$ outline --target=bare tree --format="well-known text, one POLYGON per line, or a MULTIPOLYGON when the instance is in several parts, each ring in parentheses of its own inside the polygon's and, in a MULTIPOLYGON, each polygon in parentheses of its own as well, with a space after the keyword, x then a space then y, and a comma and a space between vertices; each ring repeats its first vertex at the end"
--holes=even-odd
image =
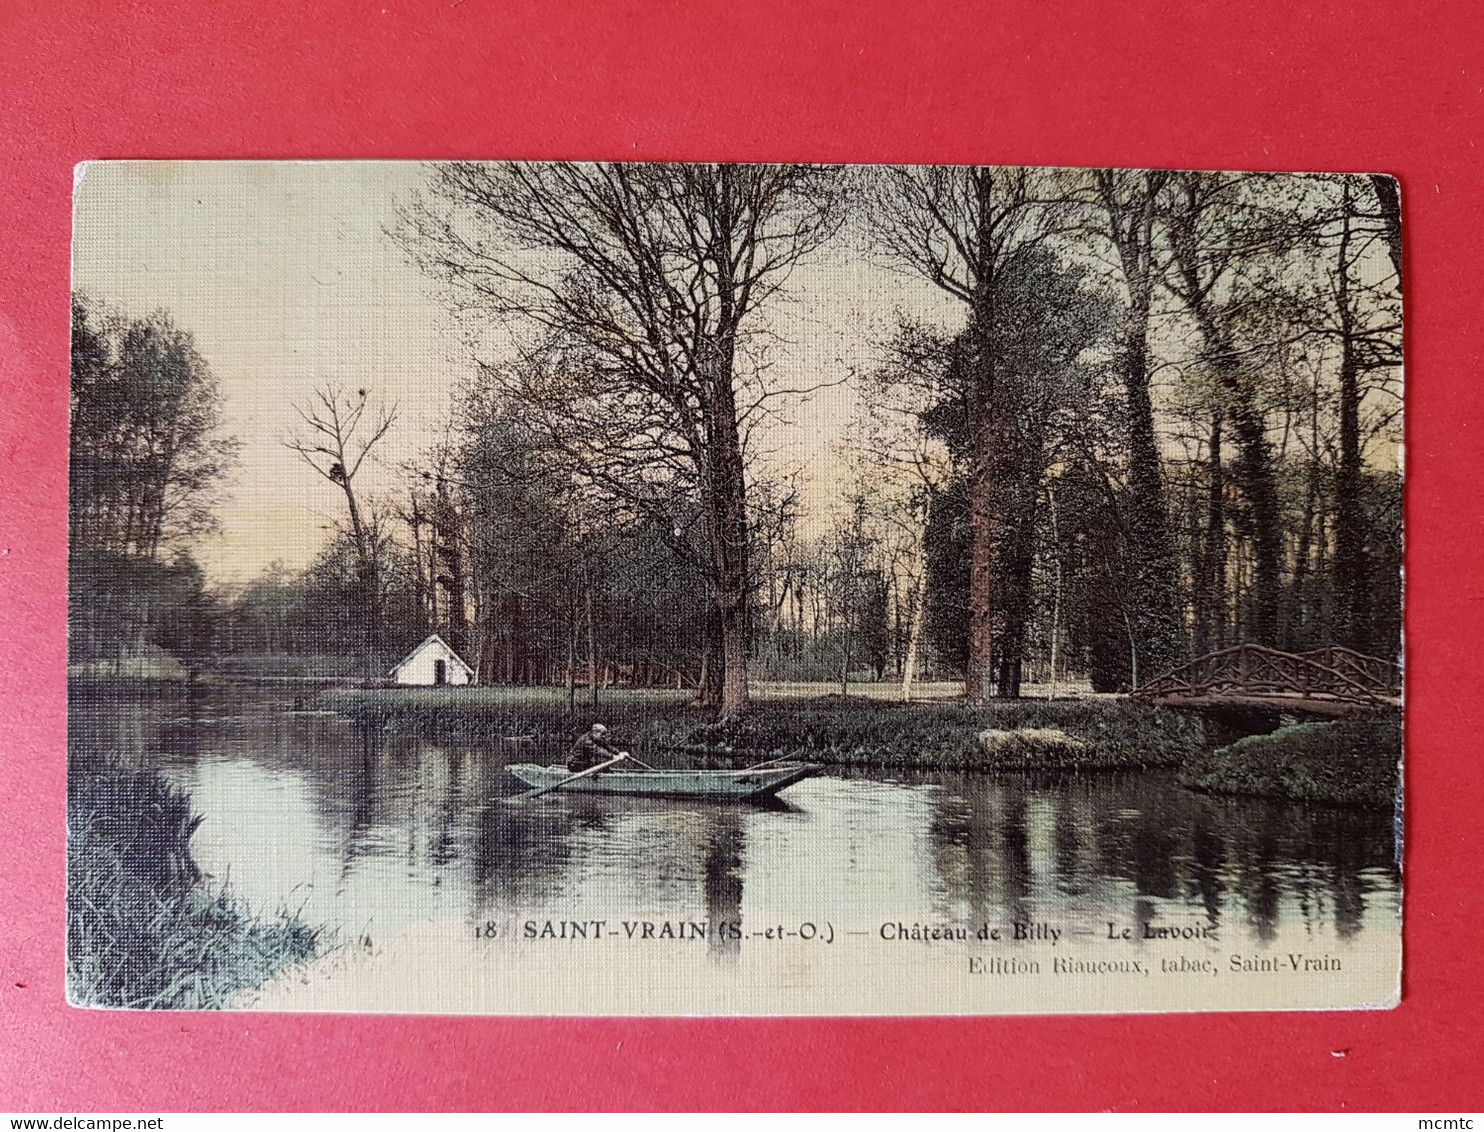
POLYGON ((431 192, 404 210, 401 235, 415 259, 482 319, 513 319, 526 331, 530 358, 542 357, 540 393, 596 427, 567 437, 577 465, 608 486, 626 485, 632 498, 666 472, 689 486, 700 499, 722 660, 721 707, 733 714, 748 702, 748 550, 745 432, 774 398, 787 393, 766 381, 759 313, 780 293, 792 268, 833 236, 841 221, 842 187, 835 169, 805 166, 456 164, 439 167, 431 192))
POLYGON ((894 336, 884 344, 884 363, 867 375, 858 436, 851 446, 865 464, 857 473, 863 491, 868 489, 883 530, 880 542, 901 548, 895 569, 900 595, 908 611, 901 667, 901 698, 910 703, 918 671, 928 598, 928 536, 934 499, 953 475, 952 454, 943 440, 927 431, 922 410, 955 395, 948 385, 954 347, 952 339, 930 329, 910 324, 899 326, 894 336))
POLYGON ((374 404, 365 387, 350 391, 333 383, 317 387, 307 403, 293 406, 304 426, 284 442, 318 474, 341 489, 345 498, 351 536, 356 553, 358 582, 366 618, 367 633, 365 643, 368 665, 380 646, 380 594, 378 582, 379 539, 377 526, 366 519, 356 493, 355 479, 368 456, 396 422, 398 406, 374 404))
POLYGON ((1383 175, 1372 175, 1369 179, 1376 198, 1379 218, 1383 224, 1385 241, 1396 277, 1396 287, 1399 293, 1402 287, 1403 263, 1403 252, 1401 232, 1401 207, 1399 183, 1394 177, 1383 175))
POLYGON ((1338 463, 1336 470, 1335 560, 1338 630, 1342 643, 1362 651, 1371 649, 1371 584, 1362 496, 1364 461, 1361 413, 1368 373, 1392 373, 1401 362, 1400 335, 1401 264, 1395 180, 1385 177, 1368 178, 1378 210, 1373 216, 1362 207, 1371 194, 1360 191, 1360 178, 1337 178, 1338 218, 1333 222, 1335 253, 1325 330, 1339 344, 1338 463), (1364 271, 1367 258, 1376 259, 1370 245, 1379 240, 1384 242, 1393 272, 1364 271), (1382 277, 1367 283, 1367 275, 1382 277))
MULTIPOLYGON (((1256 395, 1258 379, 1274 345, 1266 339, 1245 350, 1237 332, 1257 300, 1242 292, 1243 272, 1251 260, 1272 252, 1275 240, 1290 236, 1286 229, 1276 232, 1263 224, 1264 216, 1243 198, 1248 189, 1261 187, 1261 178, 1185 172, 1171 177, 1165 219, 1169 230, 1170 258, 1164 281, 1195 320, 1203 343, 1204 359, 1225 396, 1227 415, 1234 428, 1239 457, 1235 470, 1245 498, 1252 539, 1253 561, 1251 636, 1258 644, 1277 645, 1282 557, 1282 533, 1273 454, 1265 408, 1256 395)), ((1213 457, 1219 453, 1219 439, 1212 444, 1213 457)))

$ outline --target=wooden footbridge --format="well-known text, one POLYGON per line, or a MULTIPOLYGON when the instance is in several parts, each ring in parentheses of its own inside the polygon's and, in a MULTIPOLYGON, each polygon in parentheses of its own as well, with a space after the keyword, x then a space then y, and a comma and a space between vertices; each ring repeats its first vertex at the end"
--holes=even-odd
POLYGON ((1287 653, 1255 644, 1242 644, 1202 656, 1142 685, 1132 694, 1151 703, 1199 710, 1286 713, 1321 718, 1343 718, 1396 710, 1400 707, 1401 677, 1396 663, 1337 646, 1301 653, 1287 653))

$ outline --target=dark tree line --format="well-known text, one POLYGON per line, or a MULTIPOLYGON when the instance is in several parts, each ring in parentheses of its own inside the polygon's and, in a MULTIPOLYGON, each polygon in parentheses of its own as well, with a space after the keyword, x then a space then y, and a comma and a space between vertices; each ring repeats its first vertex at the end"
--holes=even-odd
MULTIPOLYGON (((729 714, 747 703, 749 675, 849 684, 859 679, 959 678, 970 702, 1084 677, 1100 690, 1135 686, 1190 656, 1243 640, 1296 649, 1335 643, 1385 655, 1400 647, 1400 478, 1394 469, 1400 407, 1400 202, 1387 178, 971 168, 843 169, 805 166, 439 165, 393 234, 465 318, 476 369, 438 442, 406 468, 397 492, 368 498, 356 476, 397 420, 367 387, 319 389, 290 445, 344 496, 344 517, 309 570, 263 577, 232 602, 230 647, 238 651, 355 650, 368 675, 428 630, 441 631, 488 682, 680 685, 729 714), (935 322, 909 317, 869 348, 844 495, 831 515, 800 514, 799 485, 779 478, 763 455, 767 427, 783 405, 807 414, 812 392, 839 373, 780 373, 774 349, 796 269, 833 250, 922 282, 946 300, 935 322)), ((86 580, 88 555, 170 565, 173 548, 209 523, 211 494, 231 447, 219 439, 215 385, 189 338, 162 316, 130 321, 80 305, 74 319, 73 542, 86 580)))
POLYGON ((191 662, 208 651, 215 618, 200 569, 184 548, 185 541, 214 527, 213 508, 221 477, 232 461, 237 443, 222 433, 219 385, 189 332, 176 326, 165 311, 133 319, 79 294, 72 303, 69 479, 69 630, 71 658, 79 662, 136 657, 153 644, 191 662))
MULTIPOLYGON (((504 420, 505 437, 454 456, 467 530, 471 648, 520 655, 515 628, 542 620, 532 610, 563 610, 543 649, 570 675, 580 655, 623 655, 584 626, 624 623, 604 602, 659 584, 679 617, 645 647, 730 711, 745 698, 745 671, 820 680, 853 667, 958 673, 971 700, 1019 694, 1028 664, 1044 677, 1089 676, 1097 687, 1133 686, 1197 653, 1242 639, 1289 647, 1335 642, 1377 652, 1396 648, 1397 477, 1389 470, 1399 352, 1397 206, 1386 179, 964 168, 844 170, 749 167, 448 166, 408 212, 401 239, 483 329, 506 336, 506 348, 478 382, 486 421, 504 420), (927 281, 961 306, 960 320, 906 326, 879 348, 882 366, 865 384, 872 411, 907 412, 912 452, 934 443, 947 450, 947 472, 892 496, 869 486, 871 532, 801 533, 787 493, 750 460, 750 433, 785 387, 766 370, 767 312, 783 298, 787 273, 845 230, 864 241, 860 252, 927 281), (563 580, 560 592, 504 586, 529 532, 544 531, 545 563, 563 580), (540 504, 514 521, 489 514, 494 498, 540 504), (645 545, 635 578, 617 547, 645 545)), ((878 430, 877 471, 906 464, 900 428, 878 430)), ((481 663, 490 674, 518 669, 510 660, 481 663)))
POLYGON ((454 301, 517 333, 522 361, 496 370, 570 469, 619 505, 670 525, 664 506, 677 496, 698 509, 710 607, 704 630, 709 664, 701 695, 730 714, 748 702, 750 593, 747 434, 776 392, 767 382, 756 332, 759 312, 775 300, 793 267, 833 237, 843 218, 842 181, 834 169, 807 166, 502 164, 441 166, 428 193, 405 210, 404 242, 422 266, 447 283, 454 301))
POLYGON ((1033 194, 1017 172, 994 198, 979 174, 911 171, 908 215, 889 214, 891 255, 930 275, 973 260, 970 233, 1008 229, 1007 209, 1023 209, 1019 244, 995 254, 994 313, 922 349, 922 328, 914 326, 916 364, 889 361, 880 380, 913 390, 919 430, 947 441, 955 470, 926 524, 928 612, 939 657, 968 674, 970 698, 984 677, 975 625, 987 612, 997 694, 1017 695, 1019 666, 1029 659, 1026 624, 1040 620, 1042 668, 1067 633, 1063 653, 1101 689, 1134 686, 1192 655, 1242 640, 1295 649, 1334 643, 1391 654, 1399 647, 1400 478, 1394 469, 1400 339, 1396 212, 1384 179, 1101 172, 1048 172, 1033 194), (1057 413, 1037 412, 1038 361, 1049 376, 1057 413), (986 333, 994 341, 991 382, 976 351, 986 333), (1058 524, 1047 513, 1053 497, 1062 502, 1058 524), (994 421, 993 444, 985 441, 984 417, 994 421), (989 530, 987 556, 975 549, 989 530))

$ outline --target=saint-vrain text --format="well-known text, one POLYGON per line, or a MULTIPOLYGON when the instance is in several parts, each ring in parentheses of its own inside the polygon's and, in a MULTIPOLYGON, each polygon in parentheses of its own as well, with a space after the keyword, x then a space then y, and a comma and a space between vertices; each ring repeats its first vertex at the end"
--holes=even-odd
MULTIPOLYGON (((605 920, 528 920, 520 922, 518 937, 526 941, 557 941, 580 942, 618 939, 631 941, 786 940, 833 942, 835 934, 832 923, 807 921, 791 924, 744 926, 740 921, 686 920, 605 920)), ((488 937, 476 932, 482 939, 488 937)))

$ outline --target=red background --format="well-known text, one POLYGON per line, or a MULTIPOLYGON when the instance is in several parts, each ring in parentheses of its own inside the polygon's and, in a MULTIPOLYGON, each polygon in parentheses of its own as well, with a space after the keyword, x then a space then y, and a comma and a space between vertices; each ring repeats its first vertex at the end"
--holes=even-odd
POLYGON ((1473 1, 1074 2, 685 2, 560 4, 547 0, 318 0, 289 15, 266 3, 5 0, 0 10, 0 454, 0 770, 5 814, 0 926, 0 1109, 41 1110, 484 1108, 1392 1108, 1436 1110, 1482 1108, 1479 696, 1480 299, 1484 21, 1473 1), (1396 1012, 902 1021, 412 1019, 356 1016, 118 1015, 70 1010, 63 1001, 65 457, 69 218, 73 163, 100 157, 411 158, 451 156, 1015 163, 1395 172, 1403 179, 1407 253, 1409 443, 1409 772, 1405 1002, 1396 1012))

